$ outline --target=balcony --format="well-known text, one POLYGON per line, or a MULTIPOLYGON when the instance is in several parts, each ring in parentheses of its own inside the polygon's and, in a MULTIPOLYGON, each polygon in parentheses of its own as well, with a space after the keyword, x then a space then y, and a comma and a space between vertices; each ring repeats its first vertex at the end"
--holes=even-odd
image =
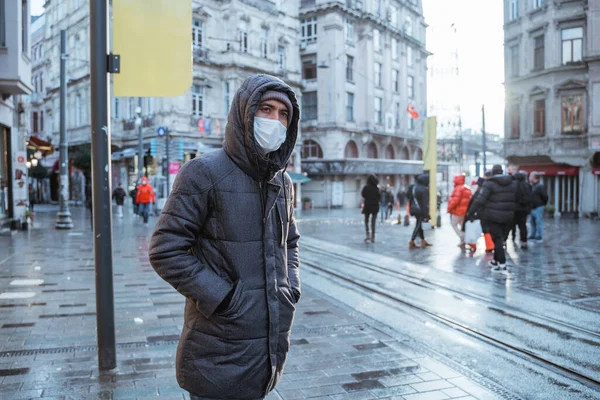
POLYGON ((416 175, 422 173, 423 169, 423 161, 408 160, 354 159, 309 159, 307 160, 302 160, 302 170, 310 175, 354 175, 377 174, 389 174, 416 175))
POLYGON ((591 144, 587 135, 574 135, 570 136, 564 135, 556 137, 544 137, 513 139, 505 139, 504 144, 504 155, 507 157, 546 156, 550 155, 557 156, 578 156, 586 153, 591 144))

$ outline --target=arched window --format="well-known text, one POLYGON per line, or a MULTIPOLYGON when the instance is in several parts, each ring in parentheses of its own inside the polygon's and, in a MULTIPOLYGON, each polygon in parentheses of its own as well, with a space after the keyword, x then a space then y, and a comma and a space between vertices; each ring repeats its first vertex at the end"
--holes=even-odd
POLYGON ((367 149, 367 157, 375 159, 378 158, 378 152, 375 143, 372 142, 368 144, 367 149))
POLYGON ((404 160, 410 160, 410 153, 408 147, 404 147, 401 151, 401 159, 404 160))
POLYGON ((314 158, 323 158, 323 153, 321 148, 318 143, 312 140, 305 140, 303 143, 302 153, 302 157, 303 159, 314 158))
POLYGON ((385 158, 387 159, 391 159, 391 160, 395 159, 395 151, 392 145, 391 144, 387 146, 385 150, 385 158))
POLYGON ((414 160, 423 160, 423 153, 421 149, 419 148, 417 148, 414 154, 415 154, 414 160))
POLYGON ((344 155, 345 158, 358 158, 359 154, 358 152, 358 148, 355 142, 353 141, 349 141, 346 146, 345 148, 344 155))

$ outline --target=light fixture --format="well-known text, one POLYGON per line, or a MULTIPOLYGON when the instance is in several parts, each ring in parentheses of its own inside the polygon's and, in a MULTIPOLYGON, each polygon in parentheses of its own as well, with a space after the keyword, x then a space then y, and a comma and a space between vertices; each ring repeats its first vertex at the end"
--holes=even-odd
POLYGON ((38 164, 38 160, 37 158, 33 158, 31 161, 31 165, 34 167, 36 167, 38 164))
POLYGON ((26 166, 28 169, 31 168, 31 162, 27 161, 26 164, 26 166))
POLYGON ((34 157, 38 159, 41 159, 43 155, 42 156, 42 152, 38 150, 38 152, 37 150, 34 154, 34 157))

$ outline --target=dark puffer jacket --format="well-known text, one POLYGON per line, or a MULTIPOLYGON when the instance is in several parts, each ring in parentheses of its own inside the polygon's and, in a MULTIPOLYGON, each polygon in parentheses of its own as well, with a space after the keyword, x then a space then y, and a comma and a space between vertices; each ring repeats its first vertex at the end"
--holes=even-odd
POLYGON ((544 206, 548 203, 548 196, 545 187, 540 180, 532 185, 532 210, 539 207, 544 206))
POLYGON ((200 156, 185 164, 175 180, 173 190, 162 211, 151 240, 149 252, 151 264, 160 276, 186 297, 185 321, 176 356, 177 380, 182 388, 198 396, 219 399, 254 399, 263 397, 273 389, 281 377, 290 344, 289 339, 296 303, 300 296, 299 261, 298 246, 299 236, 292 211, 292 180, 282 170, 292 154, 297 136, 299 109, 295 94, 289 86, 277 78, 266 75, 257 75, 246 80, 236 94, 231 107, 223 149, 200 156), (293 105, 293 117, 287 131, 287 138, 281 148, 265 157, 258 150, 253 131, 254 116, 263 92, 274 89, 286 93, 293 105), (231 300, 224 310, 217 312, 217 308, 232 293, 231 300))
POLYGON ((476 213, 480 219, 497 223, 508 224, 513 220, 516 203, 516 183, 510 175, 494 175, 483 183, 480 191, 469 210, 468 219, 472 219, 476 213))
POLYGON ((381 196, 380 190, 378 188, 378 180, 374 175, 370 175, 367 180, 367 184, 363 188, 361 194, 364 199, 364 203, 363 214, 377 214, 379 211, 381 196))
POLYGON ((410 212, 412 216, 424 218, 429 218, 429 173, 423 173, 416 178, 416 184, 410 188, 408 194, 410 201, 410 212), (418 202, 419 206, 417 209, 416 202, 418 202), (416 212, 418 208, 421 212, 416 212))
POLYGON ((516 206, 515 211, 524 212, 530 212, 532 203, 532 188, 529 182, 527 182, 527 174, 524 172, 518 172, 513 175, 516 183, 517 192, 516 199, 516 206))

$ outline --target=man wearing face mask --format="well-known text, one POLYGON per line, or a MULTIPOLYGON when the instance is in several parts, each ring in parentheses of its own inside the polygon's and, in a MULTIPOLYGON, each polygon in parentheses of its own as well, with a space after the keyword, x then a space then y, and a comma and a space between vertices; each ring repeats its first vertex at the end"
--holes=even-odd
POLYGON ((296 304, 301 294, 298 266, 299 262, 298 249, 299 234, 295 222, 292 203, 292 182, 285 169, 294 149, 298 132, 299 109, 295 94, 290 87, 278 78, 261 74, 247 78, 234 96, 229 115, 223 149, 197 157, 183 166, 175 180, 172 192, 163 208, 151 240, 149 251, 150 262, 157 273, 185 297, 185 321, 176 357, 177 379, 181 387, 190 392, 192 400, 239 400, 262 399, 273 389, 281 377, 290 344, 290 332, 296 304))

